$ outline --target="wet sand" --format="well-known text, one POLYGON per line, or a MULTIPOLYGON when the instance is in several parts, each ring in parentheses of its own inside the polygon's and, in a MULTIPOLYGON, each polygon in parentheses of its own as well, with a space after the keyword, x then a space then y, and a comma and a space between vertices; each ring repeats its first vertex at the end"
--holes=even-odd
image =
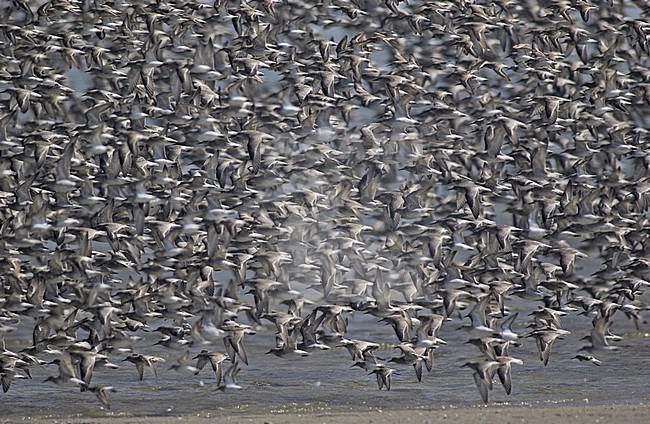
MULTIPOLYGON (((109 424, 171 423, 204 424, 218 422, 264 424, 270 423, 303 424, 321 423, 360 424, 380 423, 385 424, 424 423, 497 423, 501 424, 516 423, 546 424, 559 422, 576 424, 615 423, 645 423, 650 415, 650 404, 636 404, 632 405, 596 405, 574 406, 534 407, 483 406, 429 410, 425 409, 395 410, 372 410, 360 412, 329 412, 325 411, 283 412, 272 409, 267 413, 224 415, 223 410, 212 413, 205 412, 196 415, 131 417, 108 413, 104 416, 82 417, 61 417, 53 416, 13 418, 12 422, 26 422, 35 424, 48 423, 58 423, 81 424, 86 423, 109 424)), ((0 418, 0 422, 10 422, 0 418)))
MULTIPOLYGON (((56 371, 52 366, 33 368, 32 380, 15 381, 8 393, 0 394, 0 423, 131 423, 309 423, 445 423, 544 423, 646 423, 650 414, 650 394, 647 383, 647 373, 639 372, 649 367, 650 334, 631 332, 630 322, 621 321, 618 328, 625 337, 625 355, 615 352, 599 354, 604 364, 598 367, 571 359, 582 343, 574 338, 557 343, 548 367, 543 366, 527 339, 517 353, 525 362, 513 371, 514 392, 508 397, 498 384, 490 395, 490 404, 483 406, 470 372, 461 372, 459 366, 473 354, 471 346, 461 343, 455 330, 443 335, 451 344, 436 355, 434 371, 424 375, 422 383, 417 382, 411 369, 402 368, 396 377, 391 391, 378 390, 374 378, 359 369, 349 369, 350 357, 345 351, 317 352, 295 364, 289 359, 264 356, 264 333, 252 338, 249 347, 250 366, 243 368, 238 380, 242 390, 217 391, 213 375, 207 372, 198 376, 171 371, 162 366, 157 379, 148 373, 140 382, 133 366, 125 364, 116 370, 98 369, 95 378, 99 384, 114 386, 118 392, 110 393, 111 411, 104 411, 92 393, 79 394, 78 389, 41 383, 56 371)), ((566 325, 575 334, 585 334, 587 323, 570 319, 566 325)), ((353 321, 353 337, 370 330, 365 321, 353 321)), ((166 359, 171 364, 178 352, 170 352, 166 359)), ((379 350, 382 356, 389 357, 390 351, 379 350)))

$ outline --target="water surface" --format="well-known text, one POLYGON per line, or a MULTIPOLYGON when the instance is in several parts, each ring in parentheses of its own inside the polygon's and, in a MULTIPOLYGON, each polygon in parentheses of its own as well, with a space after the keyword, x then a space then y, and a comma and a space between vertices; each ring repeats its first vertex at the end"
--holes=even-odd
MULTIPOLYGON (((15 380, 9 392, 0 396, 1 418, 11 421, 25 416, 133 416, 198 414, 229 415, 282 412, 347 411, 361 412, 370 409, 434 409, 482 405, 471 371, 459 366, 467 361, 481 358, 476 347, 464 343, 468 336, 458 329, 463 323, 456 318, 443 324, 440 336, 449 343, 436 351, 434 369, 417 382, 412 367, 396 365, 399 374, 394 376, 392 391, 379 390, 374 376, 359 368, 349 368, 352 363, 348 351, 342 348, 315 352, 304 358, 281 358, 264 353, 273 345, 274 331, 270 326, 245 339, 250 365, 243 365, 237 379, 242 390, 217 390, 214 375, 208 365, 198 376, 167 369, 185 351, 151 346, 155 338, 149 335, 137 344, 134 351, 162 356, 167 362, 158 366, 158 379, 145 370, 144 381, 139 381, 133 364, 119 361, 128 355, 114 353, 110 358, 121 366, 118 370, 96 369, 92 384, 113 385, 118 391, 110 394, 111 411, 104 411, 92 393, 80 394, 76 388, 55 386, 41 381, 58 371, 55 364, 32 368, 33 380, 15 380)), ((612 331, 624 338, 616 344, 623 349, 614 352, 594 353, 604 364, 599 367, 572 359, 585 342, 579 339, 590 333, 590 319, 573 313, 562 321, 571 334, 554 343, 549 365, 545 367, 538 357, 534 339, 522 339, 522 346, 511 350, 511 355, 524 360, 524 366, 513 365, 513 392, 508 397, 499 383, 490 394, 490 406, 500 406, 505 404, 540 406, 597 404, 635 404, 650 400, 647 371, 650 367, 650 333, 638 330, 620 313, 615 316, 612 331)), ((387 359, 399 352, 390 348, 396 339, 392 329, 366 315, 358 314, 350 316, 348 337, 385 342, 377 356, 387 359)), ((522 309, 513 329, 521 334, 526 332, 528 310, 522 309)), ((195 346, 191 348, 192 357, 203 348, 224 351, 223 344, 217 343, 210 346, 195 346)))

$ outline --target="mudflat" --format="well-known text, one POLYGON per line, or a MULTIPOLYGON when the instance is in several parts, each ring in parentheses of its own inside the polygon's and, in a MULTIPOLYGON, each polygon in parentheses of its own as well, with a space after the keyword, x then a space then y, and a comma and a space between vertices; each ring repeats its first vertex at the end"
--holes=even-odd
MULTIPOLYGON (((476 423, 526 423, 535 424, 562 423, 583 424, 608 423, 644 423, 650 415, 650 404, 633 404, 631 405, 598 405, 541 407, 503 406, 471 407, 439 409, 434 410, 420 409, 401 410, 397 409, 383 410, 369 410, 361 412, 329 412, 325 411, 309 412, 280 412, 271 409, 266 413, 262 412, 251 415, 244 414, 228 415, 220 411, 212 413, 206 412, 195 415, 153 416, 131 417, 108 413, 104 416, 82 417, 59 417, 55 416, 25 417, 18 421, 36 424, 44 423, 79 424, 85 423, 108 424, 129 424, 152 423, 168 424, 175 423, 193 424, 222 423, 250 423, 254 424, 281 423, 292 424, 296 423, 305 424, 327 423, 352 424, 380 423, 384 424, 427 423, 445 423, 450 422, 471 424, 476 423)), ((16 416, 11 421, 16 422, 16 416)), ((0 422, 7 422, 0 418, 0 422)))

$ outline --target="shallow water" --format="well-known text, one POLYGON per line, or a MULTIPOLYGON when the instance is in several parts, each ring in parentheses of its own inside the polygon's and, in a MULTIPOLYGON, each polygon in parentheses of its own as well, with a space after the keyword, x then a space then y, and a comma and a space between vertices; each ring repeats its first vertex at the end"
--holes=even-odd
MULTIPOLYGON (((56 364, 32 368, 33 380, 15 380, 9 392, 0 396, 1 418, 12 421, 20 417, 67 416, 132 416, 192 414, 229 415, 283 412, 360 411, 371 409, 432 409, 483 405, 469 369, 459 367, 468 360, 479 359, 478 350, 464 342, 468 336, 456 329, 463 324, 456 318, 443 324, 440 336, 449 343, 436 350, 434 368, 419 384, 411 367, 396 365, 399 374, 394 376, 392 391, 378 390, 374 376, 359 368, 350 368, 352 361, 344 348, 315 352, 304 358, 280 358, 264 353, 273 344, 274 330, 268 327, 245 339, 250 365, 243 365, 236 379, 242 390, 217 391, 215 379, 209 365, 197 377, 187 371, 177 372, 167 368, 185 351, 151 346, 153 337, 138 342, 134 351, 162 356, 168 361, 158 365, 158 379, 145 370, 145 380, 139 381, 134 366, 129 362, 117 363, 128 354, 112 354, 112 360, 121 366, 118 370, 96 368, 92 384, 113 385, 118 391, 110 394, 111 412, 104 411, 92 393, 80 393, 74 387, 60 387, 41 381, 57 372, 56 364)), ((650 367, 650 335, 647 327, 640 332, 620 312, 615 316, 612 331, 625 339, 618 344, 622 350, 593 354, 605 363, 599 367, 572 359, 585 342, 579 339, 590 332, 590 319, 573 313, 562 321, 571 334, 554 343, 549 364, 545 367, 539 359, 533 338, 522 339, 522 346, 511 350, 511 355, 524 360, 524 366, 513 365, 513 393, 508 397, 497 381, 490 395, 490 405, 528 405, 633 404, 650 400, 647 371, 650 367)), ((376 323, 374 318, 358 314, 350 317, 348 337, 387 342, 377 354, 385 360, 396 354, 389 345, 396 340, 392 328, 376 323)), ((522 309, 513 329, 519 333, 525 333, 527 309, 522 309)), ((205 348, 223 351, 223 346, 219 343, 205 348)), ((191 347, 192 357, 204 347, 191 347)))

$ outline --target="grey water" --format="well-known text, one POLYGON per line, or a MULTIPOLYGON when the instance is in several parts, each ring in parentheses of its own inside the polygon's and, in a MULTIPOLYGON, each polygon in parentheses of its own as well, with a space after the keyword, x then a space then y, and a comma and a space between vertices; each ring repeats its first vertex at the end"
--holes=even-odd
MULTIPOLYGON (((379 390, 374 376, 357 367, 351 367, 352 361, 344 347, 314 352, 309 357, 281 358, 265 353, 274 343, 275 329, 270 326, 258 329, 258 334, 247 336, 244 342, 249 358, 249 366, 244 365, 236 378, 241 390, 217 390, 215 375, 208 365, 198 376, 186 371, 169 370, 169 366, 186 351, 151 345, 155 339, 150 333, 133 347, 135 352, 163 357, 167 362, 157 364, 157 379, 147 369, 141 382, 132 363, 120 361, 129 354, 112 354, 111 361, 121 366, 117 371, 96 367, 92 384, 113 386, 118 391, 110 393, 111 411, 105 411, 91 392, 80 394, 77 388, 56 386, 42 381, 58 372, 57 365, 33 366, 31 380, 15 380, 8 392, 0 395, 0 419, 9 422, 28 417, 174 416, 189 415, 214 416, 292 412, 361 412, 372 409, 413 409, 432 410, 459 407, 483 406, 470 369, 459 367, 467 361, 479 359, 478 350, 465 342, 467 336, 457 328, 468 321, 456 317, 443 325, 439 336, 449 343, 436 350, 433 370, 423 375, 422 382, 417 381, 412 367, 395 365, 399 374, 394 376, 391 391, 379 390)), ((575 312, 563 318, 563 326, 572 333, 555 341, 548 366, 544 366, 538 356, 534 338, 522 338, 520 347, 511 349, 511 355, 524 360, 524 365, 512 364, 513 391, 509 397, 496 381, 487 406, 522 405, 526 406, 632 404, 650 401, 650 330, 646 323, 639 329, 619 311, 613 319, 612 332, 623 337, 618 351, 593 353, 604 362, 600 367, 573 359, 579 349, 588 342, 580 339, 590 333, 591 319, 575 312)), ((398 353, 392 328, 378 323, 371 315, 349 315, 348 337, 384 342, 376 356, 386 360, 398 353)), ((519 334, 525 334, 529 311, 526 303, 512 300, 512 309, 521 312, 512 329, 519 334)), ((192 357, 202 349, 225 351, 223 345, 218 342, 211 345, 190 347, 192 357)))

